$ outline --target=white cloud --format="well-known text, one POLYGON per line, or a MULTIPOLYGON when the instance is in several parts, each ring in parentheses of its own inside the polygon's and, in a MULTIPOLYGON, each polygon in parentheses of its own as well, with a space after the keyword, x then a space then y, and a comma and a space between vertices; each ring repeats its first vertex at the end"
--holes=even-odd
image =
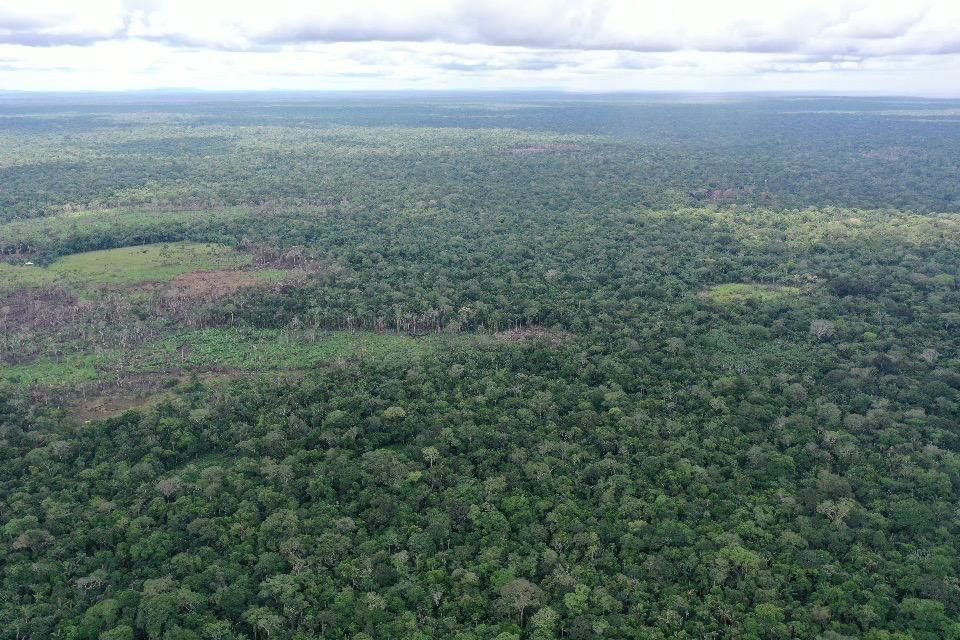
POLYGON ((11 0, 0 7, 0 89, 115 89, 182 86, 222 89, 261 88, 473 88, 666 89, 779 88, 783 85, 801 90, 872 86, 874 91, 959 92, 957 60, 960 49, 960 1, 810 0, 800 2, 761 0, 677 0, 650 2, 623 0, 368 0, 303 2, 295 0, 11 0))
POLYGON ((632 0, 406 0, 368 0, 305 2, 301 0, 157 0, 149 3, 94 0, 95 16, 76 9, 57 12, 56 7, 89 6, 46 0, 45 5, 24 13, 28 20, 10 32, 23 38, 51 28, 50 23, 67 25, 66 33, 90 33, 89 27, 101 20, 101 33, 111 34, 119 22, 127 25, 123 36, 162 40, 209 48, 252 49, 307 42, 422 41, 567 49, 618 49, 659 52, 680 50, 803 53, 843 52, 861 55, 939 53, 960 48, 960 5, 950 0, 915 0, 900 2, 861 0, 817 0, 773 2, 769 0, 679 0, 647 2, 632 0), (35 30, 31 20, 48 23, 35 30), (56 20, 40 18, 57 15, 56 20))
POLYGON ((66 2, 62 0, 13 0, 0 4, 0 43, 15 43, 34 46, 69 43, 76 44, 89 43, 119 37, 125 37, 126 25, 125 17, 129 10, 122 0, 85 0, 81 2, 66 2))

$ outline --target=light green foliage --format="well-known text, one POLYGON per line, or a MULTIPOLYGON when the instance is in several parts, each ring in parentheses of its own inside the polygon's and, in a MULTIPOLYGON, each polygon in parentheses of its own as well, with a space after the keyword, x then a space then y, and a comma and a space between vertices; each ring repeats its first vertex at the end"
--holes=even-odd
POLYGON ((57 386, 74 384, 80 382, 89 381, 108 376, 101 370, 115 360, 111 353, 99 354, 76 354, 58 360, 41 359, 28 364, 10 365, 0 364, 0 380, 26 385, 57 386))
POLYGON ((739 283, 730 283, 711 287, 705 293, 710 299, 720 304, 743 303, 749 301, 768 303, 787 300, 800 293, 800 289, 796 287, 739 283))
POLYGON ((119 284, 126 285, 144 282, 161 282, 170 280, 181 274, 199 270, 236 268, 250 263, 249 256, 240 255, 230 248, 221 245, 200 243, 164 243, 81 253, 61 258, 49 267, 49 272, 79 285, 103 284, 119 284))

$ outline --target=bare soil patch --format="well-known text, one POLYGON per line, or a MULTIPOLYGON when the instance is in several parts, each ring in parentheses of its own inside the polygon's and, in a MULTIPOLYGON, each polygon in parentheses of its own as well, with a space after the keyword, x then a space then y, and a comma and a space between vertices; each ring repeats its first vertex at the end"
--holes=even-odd
POLYGON ((237 270, 215 270, 211 271, 199 271, 182 274, 173 279, 168 289, 170 294, 178 297, 197 298, 208 300, 215 300, 226 296, 239 289, 254 286, 259 282, 254 273, 237 270))
POLYGON ((71 416, 81 421, 88 421, 118 415, 128 410, 155 404, 164 399, 172 397, 170 380, 182 381, 185 374, 180 370, 150 372, 123 373, 119 382, 115 380, 98 380, 60 387, 48 387, 32 390, 41 396, 55 394, 59 405, 71 416))

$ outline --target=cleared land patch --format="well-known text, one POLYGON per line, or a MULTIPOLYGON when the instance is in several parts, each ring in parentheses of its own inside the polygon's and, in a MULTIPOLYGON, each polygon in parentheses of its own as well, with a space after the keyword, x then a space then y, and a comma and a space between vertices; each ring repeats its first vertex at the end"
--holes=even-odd
POLYGON ((265 329, 242 329, 207 328, 165 336, 124 354, 113 351, 72 355, 60 358, 43 358, 27 364, 0 366, 0 381, 20 385, 25 388, 59 389, 61 402, 75 415, 85 419, 107 416, 164 397, 168 381, 193 374, 231 378, 269 374, 295 374, 323 366, 346 366, 363 361, 403 363, 411 362, 442 347, 449 340, 463 340, 459 337, 434 336, 419 338, 401 335, 351 331, 293 332, 265 329))
POLYGON ((75 354, 58 360, 50 359, 39 360, 31 363, 8 366, 0 365, 0 381, 29 386, 58 387, 96 380, 104 375, 103 370, 115 359, 115 355, 111 353, 99 354, 75 354))
POLYGON ((115 381, 151 373, 167 372, 178 375, 184 371, 257 371, 300 370, 338 362, 371 359, 379 361, 403 361, 417 358, 437 348, 447 338, 434 336, 417 338, 401 335, 353 331, 331 331, 306 334, 267 329, 243 329, 208 328, 166 336, 144 345, 122 359, 114 350, 92 354, 78 354, 56 359, 43 359, 27 364, 0 367, 0 380, 11 382, 55 387, 90 380, 115 381))
POLYGON ((172 280, 181 274, 202 270, 230 269, 248 265, 251 261, 250 256, 241 255, 231 248, 223 245, 204 243, 164 243, 88 252, 71 255, 57 261, 49 267, 48 272, 79 284, 129 285, 144 282, 163 282, 172 280))
POLYGON ((799 288, 790 286, 742 283, 726 283, 728 284, 717 285, 701 292, 701 296, 720 304, 744 303, 749 301, 762 302, 774 302, 788 299, 801 293, 799 288))
POLYGON ((57 278, 47 270, 35 265, 14 265, 0 261, 0 294, 15 291, 24 288, 44 286, 57 278))
POLYGON ((219 299, 239 289, 256 285, 261 281, 256 273, 237 270, 214 270, 212 271, 198 271, 186 273, 176 276, 169 285, 169 291, 174 295, 191 298, 214 299, 219 299))

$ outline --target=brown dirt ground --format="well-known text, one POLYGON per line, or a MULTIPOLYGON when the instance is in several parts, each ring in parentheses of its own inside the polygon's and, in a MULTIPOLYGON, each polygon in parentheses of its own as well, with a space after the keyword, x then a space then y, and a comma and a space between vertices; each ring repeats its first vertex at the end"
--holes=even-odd
POLYGON ((187 273, 178 276, 170 283, 169 290, 176 295, 193 298, 217 299, 225 296, 239 289, 256 285, 259 281, 253 273, 236 270, 214 270, 212 271, 199 271, 187 273))

